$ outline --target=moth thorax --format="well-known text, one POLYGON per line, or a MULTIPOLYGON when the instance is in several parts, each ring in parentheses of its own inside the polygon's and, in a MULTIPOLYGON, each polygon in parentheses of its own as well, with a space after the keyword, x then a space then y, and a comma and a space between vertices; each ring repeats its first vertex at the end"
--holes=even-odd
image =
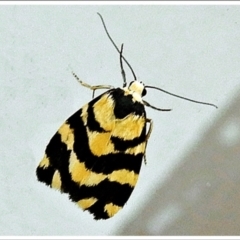
POLYGON ((142 83, 138 81, 134 81, 130 83, 128 88, 129 88, 130 91, 134 92, 134 93, 139 95, 141 97, 145 95, 144 92, 145 94, 145 88, 143 84, 144 83, 142 83))

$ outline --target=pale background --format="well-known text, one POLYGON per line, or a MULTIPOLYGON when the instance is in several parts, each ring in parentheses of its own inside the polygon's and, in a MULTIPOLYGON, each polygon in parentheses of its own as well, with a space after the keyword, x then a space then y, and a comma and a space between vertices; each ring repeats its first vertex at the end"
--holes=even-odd
MULTIPOLYGON (((240 149, 239 105, 240 85, 240 6, 169 6, 157 5, 141 6, 119 5, 109 6, 99 5, 85 6, 81 5, 65 6, 6 6, 0 5, 0 102, 1 106, 0 135, 0 193, 0 235, 168 235, 239 235, 240 231, 238 224, 240 220, 240 165, 239 161, 240 149), (147 108, 148 117, 154 120, 154 128, 147 148, 147 165, 143 165, 138 183, 126 206, 112 220, 94 221, 91 214, 84 212, 69 201, 67 195, 63 195, 36 181, 35 169, 42 157, 47 144, 62 122, 91 99, 91 91, 80 86, 71 74, 72 69, 83 80, 91 84, 109 84, 122 87, 122 80, 119 65, 119 56, 107 38, 97 12, 101 13, 104 18, 111 35, 118 45, 124 42, 124 53, 140 80, 146 84, 161 87, 169 91, 198 100, 211 102, 219 106, 218 110, 211 107, 192 103, 149 89, 145 100, 161 108, 173 108, 172 112, 159 112, 147 108)), ((129 70, 125 67, 128 80, 133 80, 129 70)))

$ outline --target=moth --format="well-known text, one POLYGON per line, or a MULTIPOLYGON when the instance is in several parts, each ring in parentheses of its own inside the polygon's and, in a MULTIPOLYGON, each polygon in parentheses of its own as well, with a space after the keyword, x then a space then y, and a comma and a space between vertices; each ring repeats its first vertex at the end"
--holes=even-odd
POLYGON ((109 34, 102 16, 98 13, 100 17, 106 33, 118 52, 120 57, 120 63, 123 80, 123 87, 118 88, 108 85, 103 85, 91 86, 81 81, 75 73, 73 73, 74 77, 79 81, 81 85, 93 90, 93 97, 95 91, 99 89, 107 89, 107 91, 94 98, 66 120, 51 139, 46 148, 44 156, 36 170, 37 180, 49 186, 69 195, 70 200, 74 202, 81 208, 88 211, 94 215, 94 219, 107 219, 115 215, 127 202, 137 182, 143 159, 145 158, 146 148, 153 126, 153 121, 146 116, 145 106, 153 108, 159 111, 169 111, 172 109, 161 109, 153 106, 143 99, 147 92, 146 88, 153 88, 183 99, 216 107, 214 104, 206 103, 197 101, 176 95, 159 88, 151 86, 146 86, 137 80, 136 76, 130 65, 122 54, 123 50, 123 43, 119 50, 109 34), (123 68, 123 60, 128 65, 133 74, 134 80, 127 87, 125 72, 123 68))

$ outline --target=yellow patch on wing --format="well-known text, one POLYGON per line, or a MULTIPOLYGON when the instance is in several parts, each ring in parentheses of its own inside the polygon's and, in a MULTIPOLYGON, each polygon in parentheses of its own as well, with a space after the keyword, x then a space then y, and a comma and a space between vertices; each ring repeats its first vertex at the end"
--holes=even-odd
POLYGON ((112 134, 113 136, 121 138, 125 140, 131 140, 135 138, 140 136, 144 127, 146 123, 146 121, 144 117, 142 117, 132 114, 129 115, 123 119, 119 120, 116 120, 114 128, 112 134))
POLYGON ((61 183, 62 185, 61 180, 60 174, 58 170, 56 170, 53 176, 52 180, 51 187, 59 190, 60 188, 61 190, 61 183))
POLYGON ((111 174, 108 174, 108 179, 111 181, 115 181, 121 184, 128 184, 133 187, 135 187, 136 183, 138 179, 138 174, 134 173, 134 171, 131 171, 124 169, 120 170, 113 171, 111 174))
POLYGON ((111 131, 114 127, 115 123, 114 108, 114 102, 109 96, 109 94, 105 94, 93 105, 93 109, 94 115, 96 120, 105 131, 111 131))
POLYGON ((107 176, 103 174, 99 173, 95 173, 90 170, 86 168, 85 164, 79 161, 76 155, 73 151, 70 156, 69 165, 69 171, 71 175, 72 180, 75 182, 80 184, 81 185, 93 186, 98 184, 106 178, 107 176))
POLYGON ((39 165, 39 167, 44 168, 44 169, 48 167, 49 167, 50 163, 49 158, 45 155, 47 154, 45 154, 39 165))
POLYGON ((138 174, 134 173, 134 171, 130 171, 125 169, 113 171, 111 174, 96 173, 86 168, 85 164, 81 162, 77 159, 76 155, 73 151, 70 156, 69 167, 69 171, 71 175, 72 180, 80 185, 91 186, 97 185, 98 184, 107 178, 108 178, 109 181, 115 181, 121 184, 128 184, 133 187, 135 186, 138 179, 138 174))
POLYGON ((87 119, 88 115, 87 111, 88 109, 88 104, 87 104, 83 106, 82 109, 81 117, 85 126, 87 125, 87 119))
POLYGON ((96 131, 90 131, 87 127, 87 132, 88 136, 89 146, 92 153, 93 154, 96 156, 97 156, 108 155, 106 154, 117 152, 114 150, 114 146, 110 140, 112 134, 113 133, 109 132, 100 133, 96 131))
POLYGON ((93 197, 84 199, 78 201, 77 204, 79 206, 83 209, 85 210, 86 209, 92 206, 98 199, 93 197))
POLYGON ((130 148, 128 148, 125 152, 125 153, 135 155, 142 153, 143 155, 145 152, 146 146, 146 142, 143 142, 134 147, 130 148))
POLYGON ((66 144, 68 149, 73 149, 74 137, 73 129, 71 129, 69 124, 65 123, 59 128, 58 132, 61 136, 61 141, 66 144))
POLYGON ((106 204, 104 207, 104 211, 107 212, 108 216, 111 217, 117 213, 120 209, 121 209, 123 208, 117 205, 112 204, 114 203, 108 203, 110 204, 106 204))

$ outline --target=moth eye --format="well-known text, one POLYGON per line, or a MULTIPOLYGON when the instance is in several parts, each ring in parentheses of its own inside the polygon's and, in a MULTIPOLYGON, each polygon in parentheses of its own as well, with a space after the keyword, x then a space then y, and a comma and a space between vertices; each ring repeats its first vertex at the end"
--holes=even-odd
POLYGON ((142 97, 146 95, 147 94, 147 90, 144 88, 142 92, 142 97))

